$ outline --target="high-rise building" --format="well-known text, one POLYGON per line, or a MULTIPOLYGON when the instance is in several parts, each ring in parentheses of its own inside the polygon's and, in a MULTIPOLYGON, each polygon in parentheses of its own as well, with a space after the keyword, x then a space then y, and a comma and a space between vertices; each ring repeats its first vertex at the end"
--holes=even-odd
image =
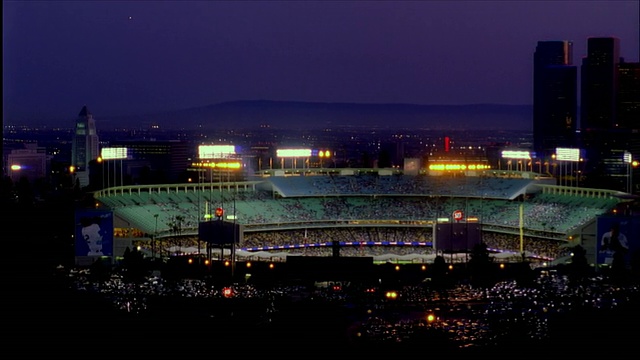
POLYGON ((587 179, 585 186, 614 189, 622 191, 639 192, 630 184, 636 169, 632 168, 631 161, 639 158, 640 139, 638 135, 640 120, 640 63, 626 63, 620 56, 620 41, 614 37, 600 37, 598 38, 589 38, 587 44, 587 55, 583 60, 582 68, 581 121, 581 146, 587 150, 587 165, 585 171, 587 179))
POLYGON ((75 173, 81 187, 89 186, 89 168, 90 162, 99 158, 99 140, 96 129, 95 120, 85 104, 81 110, 76 121, 74 136, 72 147, 72 157, 71 164, 75 169, 75 173))
MULTIPOLYGON (((629 159, 632 163, 640 160, 640 62, 633 62, 633 63, 621 61, 619 65, 619 82, 617 120, 616 125, 625 131, 628 140, 625 147, 628 151, 630 155, 629 159)), ((629 177, 628 181, 631 186, 631 191, 635 194, 640 194, 640 166, 634 166, 626 165, 629 166, 629 177), (634 184, 633 179, 636 179, 634 184)))
POLYGON ((572 64, 572 57, 573 43, 569 41, 539 41, 534 54, 534 64, 533 68, 534 76, 533 122, 534 138, 534 149, 537 158, 547 158, 552 155, 557 147, 575 147, 575 136, 577 128, 577 67, 572 64))
POLYGON ((587 39, 587 56, 582 60, 581 77, 581 129, 584 131, 588 129, 610 129, 615 127, 617 111, 617 97, 619 80, 618 71, 618 66, 620 62, 620 49, 619 39, 614 37, 595 37, 587 39))
POLYGON ((619 85, 617 97, 617 120, 614 125, 616 127, 628 129, 640 129, 640 62, 628 62, 620 61, 618 68, 618 75, 619 85))

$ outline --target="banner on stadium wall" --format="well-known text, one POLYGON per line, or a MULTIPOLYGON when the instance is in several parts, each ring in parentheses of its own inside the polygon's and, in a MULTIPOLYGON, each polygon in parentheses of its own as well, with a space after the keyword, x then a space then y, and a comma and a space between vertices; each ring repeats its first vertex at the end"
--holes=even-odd
POLYGON ((597 218, 597 240, 596 244, 597 264, 606 264, 611 265, 616 251, 622 251, 623 257, 626 265, 629 266, 631 254, 640 250, 640 219, 624 216, 606 216, 597 218))
POLYGON ((111 211, 97 210, 77 210, 75 214, 75 252, 76 256, 113 256, 113 214, 111 211))

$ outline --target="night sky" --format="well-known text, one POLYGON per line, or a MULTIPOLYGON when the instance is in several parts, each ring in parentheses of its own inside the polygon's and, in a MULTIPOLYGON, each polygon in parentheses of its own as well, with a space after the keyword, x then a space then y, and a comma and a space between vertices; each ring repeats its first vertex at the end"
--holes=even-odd
POLYGON ((586 52, 587 38, 593 36, 617 36, 621 43, 621 54, 627 61, 638 62, 640 1, 388 1, 16 1, 4 1, 3 6, 3 115, 5 124, 42 123, 49 119, 74 119, 85 103, 97 118, 162 112, 237 100, 264 100, 371 103, 470 104, 481 103, 532 104, 532 60, 537 42, 543 40, 570 40, 574 42, 574 65, 579 65, 586 52))

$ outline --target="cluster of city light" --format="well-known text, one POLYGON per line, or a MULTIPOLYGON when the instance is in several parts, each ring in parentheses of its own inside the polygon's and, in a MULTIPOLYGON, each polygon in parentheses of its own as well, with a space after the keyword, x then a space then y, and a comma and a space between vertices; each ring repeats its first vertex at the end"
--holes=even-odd
POLYGON ((439 171, 462 170, 487 170, 491 168, 490 165, 484 164, 430 164, 428 170, 439 171))

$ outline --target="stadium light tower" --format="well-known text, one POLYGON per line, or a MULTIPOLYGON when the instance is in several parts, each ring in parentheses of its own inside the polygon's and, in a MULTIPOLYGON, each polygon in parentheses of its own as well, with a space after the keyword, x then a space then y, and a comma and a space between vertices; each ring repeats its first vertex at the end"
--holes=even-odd
POLYGON ((159 214, 154 214, 155 221, 155 225, 154 232, 152 239, 152 256, 155 260, 155 239, 157 235, 158 219, 159 214))

